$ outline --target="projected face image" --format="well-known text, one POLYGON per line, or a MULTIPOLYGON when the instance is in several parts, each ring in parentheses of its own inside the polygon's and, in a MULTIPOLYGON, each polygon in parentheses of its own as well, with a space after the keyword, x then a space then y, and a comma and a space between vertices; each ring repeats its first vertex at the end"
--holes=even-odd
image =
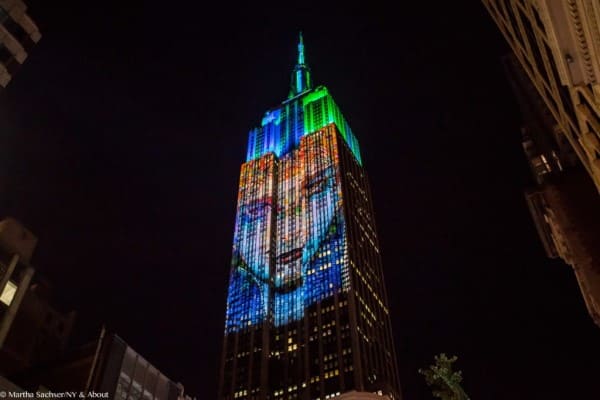
POLYGON ((279 164, 276 225, 277 241, 275 251, 275 265, 274 286, 275 292, 282 293, 293 291, 302 285, 302 258, 305 234, 303 212, 303 201, 301 189, 301 183, 304 170, 304 166, 298 156, 297 151, 281 159, 279 164))
POLYGON ((270 239, 266 233, 268 228, 270 228, 270 221, 272 210, 272 196, 265 196, 240 206, 240 221, 242 226, 238 248, 241 267, 245 269, 250 273, 254 275, 257 280, 266 282, 269 277, 269 245, 270 239))
POLYGON ((246 170, 241 180, 240 198, 239 215, 236 245, 242 265, 259 280, 266 281, 269 277, 269 255, 272 206, 273 162, 262 162, 246 170))
POLYGON ((340 263, 345 249, 343 219, 341 211, 341 191, 337 174, 337 152, 330 136, 304 138, 299 149, 282 157, 277 161, 263 162, 263 158, 245 164, 240 182, 238 217, 236 224, 234 243, 234 269, 230 284, 227 324, 231 327, 249 325, 260 322, 268 315, 269 298, 273 299, 272 315, 277 326, 302 317, 306 306, 340 289, 340 263))
POLYGON ((303 276, 307 273, 307 268, 325 237, 333 217, 336 206, 334 198, 335 169, 331 159, 326 149, 309 149, 301 148, 301 152, 297 152, 282 160, 279 175, 277 211, 277 242, 275 260, 275 291, 282 293, 290 292, 300 287, 303 283, 303 276))
POLYGON ((226 329, 232 329, 241 326, 254 324, 261 321, 268 315, 269 275, 269 252, 271 237, 272 196, 274 181, 274 161, 273 157, 266 156, 260 159, 245 164, 242 169, 238 199, 239 204, 234 235, 233 262, 233 270, 231 275, 226 320, 226 329))
POLYGON ((326 240, 331 231, 332 226, 335 214, 342 211, 339 203, 338 186, 337 182, 335 161, 325 149, 317 149, 312 152, 308 151, 309 158, 315 158, 321 161, 315 166, 309 167, 302 186, 303 196, 307 205, 307 235, 303 255, 303 263, 306 264, 310 262, 314 259, 316 253, 326 240))
POLYGON ((322 135, 304 137, 298 151, 282 158, 279 165, 277 207, 277 239, 275 257, 274 304, 274 320, 276 327, 301 318, 304 314, 304 309, 311 304, 332 294, 341 288, 341 269, 338 260, 342 260, 345 247, 343 221, 341 210, 341 191, 339 183, 336 146, 331 135, 322 135))

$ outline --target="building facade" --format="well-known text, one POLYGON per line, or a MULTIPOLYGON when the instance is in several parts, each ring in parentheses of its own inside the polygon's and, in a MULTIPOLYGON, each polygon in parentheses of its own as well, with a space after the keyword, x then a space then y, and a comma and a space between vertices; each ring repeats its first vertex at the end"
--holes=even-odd
POLYGON ((543 100, 558 125, 559 132, 568 141, 597 188, 600 192, 600 3, 594 0, 483 0, 484 4, 507 40, 520 64, 543 100))
POLYGON ((600 326, 600 210, 598 202, 600 150, 600 87, 598 81, 600 66, 600 2, 581 0, 554 1, 550 0, 483 0, 486 6, 515 53, 505 58, 506 72, 523 114, 522 143, 534 180, 525 195, 530 212, 548 257, 561 259, 573 268, 587 309, 594 322, 600 326))
POLYGON ((239 190, 219 387, 219 398, 223 400, 244 399, 296 399, 325 400, 353 390, 382 394, 397 400, 401 396, 385 286, 368 180, 362 163, 358 142, 342 113, 325 87, 313 87, 311 73, 304 59, 304 44, 300 36, 297 63, 292 73, 289 98, 265 113, 261 126, 250 131, 246 163, 242 164, 239 190))
POLYGON ((538 233, 548 258, 560 258, 572 267, 589 313, 596 324, 600 326, 600 254, 600 247, 597 242, 600 237, 600 209, 594 183, 583 167, 570 144, 561 133, 561 129, 528 78, 515 57, 511 55, 505 58, 505 65, 508 78, 523 115, 522 138, 523 149, 527 158, 533 179, 533 184, 525 191, 525 197, 538 233))
POLYGON ((36 25, 26 13, 26 6, 24 2, 20 0, 0 0, 0 87, 6 87, 16 72, 26 59, 30 50, 40 40, 41 35, 36 25))

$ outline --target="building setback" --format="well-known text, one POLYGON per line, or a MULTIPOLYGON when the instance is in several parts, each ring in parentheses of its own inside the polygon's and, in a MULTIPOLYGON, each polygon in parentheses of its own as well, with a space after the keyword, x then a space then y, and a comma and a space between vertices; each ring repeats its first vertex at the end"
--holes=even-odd
POLYGON ((401 398, 399 381, 388 306, 368 179, 362 164, 358 140, 325 86, 313 87, 311 74, 304 57, 304 47, 301 35, 298 47, 298 60, 292 74, 289 98, 265 113, 261 126, 250 131, 246 163, 242 164, 239 189, 219 386, 219 399, 296 399, 325 400, 350 391, 376 393, 397 400, 401 398))
POLYGON ((24 62, 27 57, 30 50, 40 40, 41 35, 36 25, 26 13, 26 6, 24 2, 20 0, 0 0, 0 87, 6 87, 19 68, 24 62))

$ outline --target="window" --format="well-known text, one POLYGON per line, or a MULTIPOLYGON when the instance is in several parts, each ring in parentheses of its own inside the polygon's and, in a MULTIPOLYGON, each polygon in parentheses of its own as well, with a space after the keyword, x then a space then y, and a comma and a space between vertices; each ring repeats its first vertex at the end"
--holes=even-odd
POLYGON ((17 285, 10 281, 8 281, 2 292, 0 296, 0 302, 4 303, 6 306, 10 306, 15 295, 17 290, 17 285))

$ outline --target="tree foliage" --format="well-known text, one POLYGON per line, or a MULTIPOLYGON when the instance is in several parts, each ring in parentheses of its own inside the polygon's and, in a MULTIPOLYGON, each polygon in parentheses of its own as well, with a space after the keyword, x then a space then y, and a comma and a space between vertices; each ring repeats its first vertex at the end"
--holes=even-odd
POLYGON ((453 356, 449 358, 443 353, 434 357, 435 363, 426 369, 419 369, 419 373, 424 375, 427 384, 431 387, 434 397, 444 400, 469 400, 469 398, 461 387, 462 375, 461 371, 453 371, 453 363, 457 361, 457 357, 453 356))

